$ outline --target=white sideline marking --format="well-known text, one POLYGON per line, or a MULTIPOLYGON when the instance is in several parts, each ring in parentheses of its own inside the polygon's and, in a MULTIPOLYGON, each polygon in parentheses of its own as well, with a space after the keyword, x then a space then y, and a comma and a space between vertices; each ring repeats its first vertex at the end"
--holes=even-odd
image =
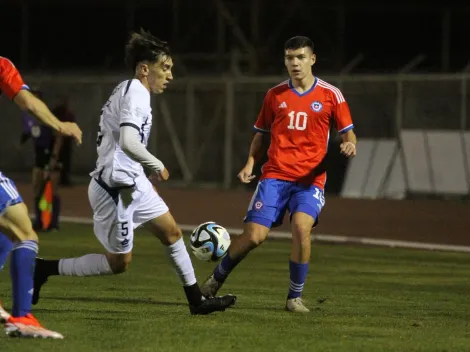
MULTIPOLYGON (((383 239, 378 239, 358 237, 353 237, 324 234, 312 234, 312 241, 322 242, 352 244, 372 245, 375 246, 420 249, 429 250, 463 252, 470 252, 470 246, 452 245, 427 243, 406 241, 383 239)), ((63 216, 59 219, 64 222, 83 224, 93 224, 93 220, 90 218, 63 216)), ((291 234, 289 232, 277 231, 271 231, 268 238, 286 239, 291 238, 291 234)), ((192 231, 197 225, 178 224, 183 231, 188 232, 192 231)), ((238 234, 242 232, 242 228, 226 228, 229 233, 234 234, 238 234)))

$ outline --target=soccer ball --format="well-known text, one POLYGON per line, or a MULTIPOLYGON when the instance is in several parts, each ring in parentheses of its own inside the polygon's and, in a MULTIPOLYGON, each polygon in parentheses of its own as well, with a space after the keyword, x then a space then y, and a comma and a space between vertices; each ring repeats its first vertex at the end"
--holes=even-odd
POLYGON ((192 251, 197 258, 203 261, 217 261, 226 254, 231 242, 229 233, 225 228, 213 222, 208 222, 201 224, 194 229, 190 237, 190 244, 192 251))

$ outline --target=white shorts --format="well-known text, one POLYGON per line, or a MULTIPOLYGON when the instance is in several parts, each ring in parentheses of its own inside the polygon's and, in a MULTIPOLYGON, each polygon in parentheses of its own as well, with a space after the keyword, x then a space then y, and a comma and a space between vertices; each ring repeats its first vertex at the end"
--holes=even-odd
POLYGON ((168 207, 155 190, 148 178, 143 175, 136 178, 136 185, 131 188, 127 188, 115 189, 108 187, 104 184, 99 184, 97 180, 92 179, 89 185, 88 192, 89 200, 93 211, 94 229, 95 235, 107 251, 111 253, 127 253, 131 251, 133 247, 134 229, 146 222, 162 215, 169 211, 168 207))

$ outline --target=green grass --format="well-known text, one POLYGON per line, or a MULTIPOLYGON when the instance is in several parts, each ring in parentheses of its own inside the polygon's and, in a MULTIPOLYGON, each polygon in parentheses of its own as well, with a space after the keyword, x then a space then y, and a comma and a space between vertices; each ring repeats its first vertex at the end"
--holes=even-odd
MULTIPOLYGON (((375 351, 470 351, 470 256, 466 254, 349 246, 315 245, 304 296, 312 312, 306 315, 294 315, 283 311, 289 279, 288 269, 289 243, 284 241, 269 241, 241 263, 221 291, 238 294, 237 305, 228 311, 207 316, 190 316, 181 286, 166 259, 161 245, 149 235, 138 231, 135 238, 134 257, 129 272, 119 276, 85 278, 53 277, 42 291, 42 299, 33 311, 44 325, 65 335, 64 341, 37 341, 10 339, 0 334, 0 351, 162 351, 215 351, 375 351)), ((90 226, 64 225, 60 233, 42 235, 40 256, 56 258, 81 255, 91 251, 102 252, 90 226)), ((8 269, 0 273, 0 296, 8 308, 11 304, 8 269)), ((210 272, 214 265, 193 259, 200 283, 210 272)))

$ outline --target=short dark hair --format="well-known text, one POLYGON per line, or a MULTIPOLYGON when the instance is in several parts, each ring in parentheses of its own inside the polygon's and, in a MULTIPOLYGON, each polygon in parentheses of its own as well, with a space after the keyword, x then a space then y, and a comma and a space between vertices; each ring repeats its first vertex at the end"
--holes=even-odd
POLYGON ((156 62, 163 56, 171 57, 170 49, 167 42, 161 40, 152 35, 150 32, 141 29, 140 33, 134 32, 131 33, 125 48, 125 64, 134 71, 138 63, 143 61, 156 62))
POLYGON ((284 50, 294 50, 306 47, 310 48, 313 53, 314 51, 314 45, 311 39, 307 37, 303 36, 296 36, 291 38, 286 41, 284 46, 284 50))

